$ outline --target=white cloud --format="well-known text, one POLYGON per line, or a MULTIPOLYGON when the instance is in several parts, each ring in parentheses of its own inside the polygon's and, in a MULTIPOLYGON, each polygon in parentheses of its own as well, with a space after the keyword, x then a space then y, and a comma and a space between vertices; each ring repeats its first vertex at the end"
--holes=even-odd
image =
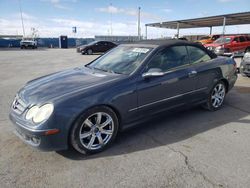
MULTIPOLYGON (((110 33, 111 24, 110 21, 103 22, 95 21, 92 22, 75 19, 51 18, 50 19, 42 20, 26 13, 24 13, 25 17, 24 21, 25 31, 28 36, 31 32, 31 28, 33 27, 38 30, 39 37, 58 37, 61 35, 66 35, 69 37, 77 37, 82 38, 89 37, 93 37, 96 35, 109 35, 110 33), (72 29, 73 25, 77 27, 77 33, 76 35, 72 33, 72 29)), ((22 27, 21 23, 20 14, 16 13, 17 14, 13 14, 7 18, 0 18, 0 35, 15 35, 17 34, 22 35, 22 27)), ((113 22, 112 25, 113 30, 113 35, 137 35, 137 24, 136 19, 135 21, 113 22)), ((168 36, 168 37, 172 36, 176 34, 176 30, 165 29, 161 28, 154 28, 148 27, 148 38, 159 38, 168 36)), ((250 25, 238 26, 226 26, 226 33, 247 33, 250 29, 250 25)), ((209 30, 205 28, 199 29, 184 29, 180 30, 180 35, 191 34, 208 34, 209 30)), ((145 29, 144 25, 146 21, 142 20, 141 27, 141 31, 142 35, 145 35, 145 29)), ((222 29, 221 27, 213 27, 213 33, 221 33, 222 29)))
POLYGON ((111 5, 110 5, 107 7, 97 8, 96 10, 100 12, 111 13, 115 14, 119 13, 123 13, 124 11, 124 9, 122 9, 115 7, 111 5))
POLYGON ((71 8, 67 6, 69 2, 70 3, 75 3, 78 1, 76 0, 41 0, 42 2, 46 2, 50 3, 56 8, 66 10, 71 10, 71 8))
POLYGON ((169 13, 173 11, 174 10, 166 8, 161 10, 164 12, 169 13))
MULTIPOLYGON (((129 16, 137 16, 138 14, 138 9, 134 9, 130 8, 131 9, 125 9, 113 6, 114 5, 109 5, 109 6, 95 9, 100 12, 116 14, 123 14, 129 16)), ((145 19, 154 20, 158 20, 162 19, 160 17, 150 13, 146 12, 145 13, 142 9, 141 12, 141 17, 145 19)))

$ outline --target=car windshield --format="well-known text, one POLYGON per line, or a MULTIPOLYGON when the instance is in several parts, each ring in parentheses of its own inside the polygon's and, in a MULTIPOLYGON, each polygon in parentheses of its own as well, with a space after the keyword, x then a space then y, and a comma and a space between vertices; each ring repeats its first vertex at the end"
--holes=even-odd
POLYGON ((133 72, 140 65, 142 61, 152 49, 152 48, 141 47, 123 46, 118 46, 112 50, 108 53, 97 59, 87 66, 88 67, 92 69, 95 69, 113 73, 122 74, 129 74, 133 72))
POLYGON ((98 42, 99 41, 93 41, 87 44, 88 45, 92 45, 98 42))
POLYGON ((220 37, 222 38, 219 38, 213 42, 216 43, 221 44, 224 43, 228 43, 232 40, 231 39, 230 37, 220 37))

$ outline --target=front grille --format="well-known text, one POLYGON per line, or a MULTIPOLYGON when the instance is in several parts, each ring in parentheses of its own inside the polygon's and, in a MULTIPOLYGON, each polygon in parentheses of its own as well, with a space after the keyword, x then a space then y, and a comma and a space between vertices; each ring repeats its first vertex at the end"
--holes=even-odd
POLYGON ((26 105, 25 102, 18 96, 16 96, 12 104, 12 110, 18 114, 19 114, 19 115, 23 113, 27 107, 27 103, 26 105))

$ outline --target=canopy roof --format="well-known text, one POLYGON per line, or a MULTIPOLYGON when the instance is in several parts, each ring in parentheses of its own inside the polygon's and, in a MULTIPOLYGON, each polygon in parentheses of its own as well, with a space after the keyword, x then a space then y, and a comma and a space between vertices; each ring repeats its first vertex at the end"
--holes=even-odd
POLYGON ((244 12, 240 13, 229 14, 214 16, 198 18, 181 20, 153 23, 146 24, 145 26, 162 28, 177 29, 178 29, 179 26, 179 29, 195 28, 208 27, 218 26, 222 26, 224 21, 224 18, 226 18, 226 25, 233 25, 250 24, 250 12, 244 12))

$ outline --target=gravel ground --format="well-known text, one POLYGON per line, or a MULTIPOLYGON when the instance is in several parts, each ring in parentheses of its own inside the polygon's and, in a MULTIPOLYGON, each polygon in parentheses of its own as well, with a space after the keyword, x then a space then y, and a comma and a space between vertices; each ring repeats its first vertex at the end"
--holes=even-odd
POLYGON ((47 152, 41 152, 26 145, 13 134, 13 127, 8 118, 9 107, 17 90, 29 80, 43 75, 77 66, 88 62, 97 57, 96 55, 84 56, 78 54, 72 49, 55 49, 17 50, 0 50, 0 57, 0 176, 0 187, 100 187, 198 187, 229 187, 233 188, 242 187, 250 187, 250 96, 250 78, 240 76, 234 88, 227 96, 224 107, 220 110, 215 112, 208 112, 198 107, 184 112, 174 113, 165 117, 159 117, 143 125, 120 134, 118 138, 111 148, 99 154, 88 156, 82 156, 73 151, 47 152))

